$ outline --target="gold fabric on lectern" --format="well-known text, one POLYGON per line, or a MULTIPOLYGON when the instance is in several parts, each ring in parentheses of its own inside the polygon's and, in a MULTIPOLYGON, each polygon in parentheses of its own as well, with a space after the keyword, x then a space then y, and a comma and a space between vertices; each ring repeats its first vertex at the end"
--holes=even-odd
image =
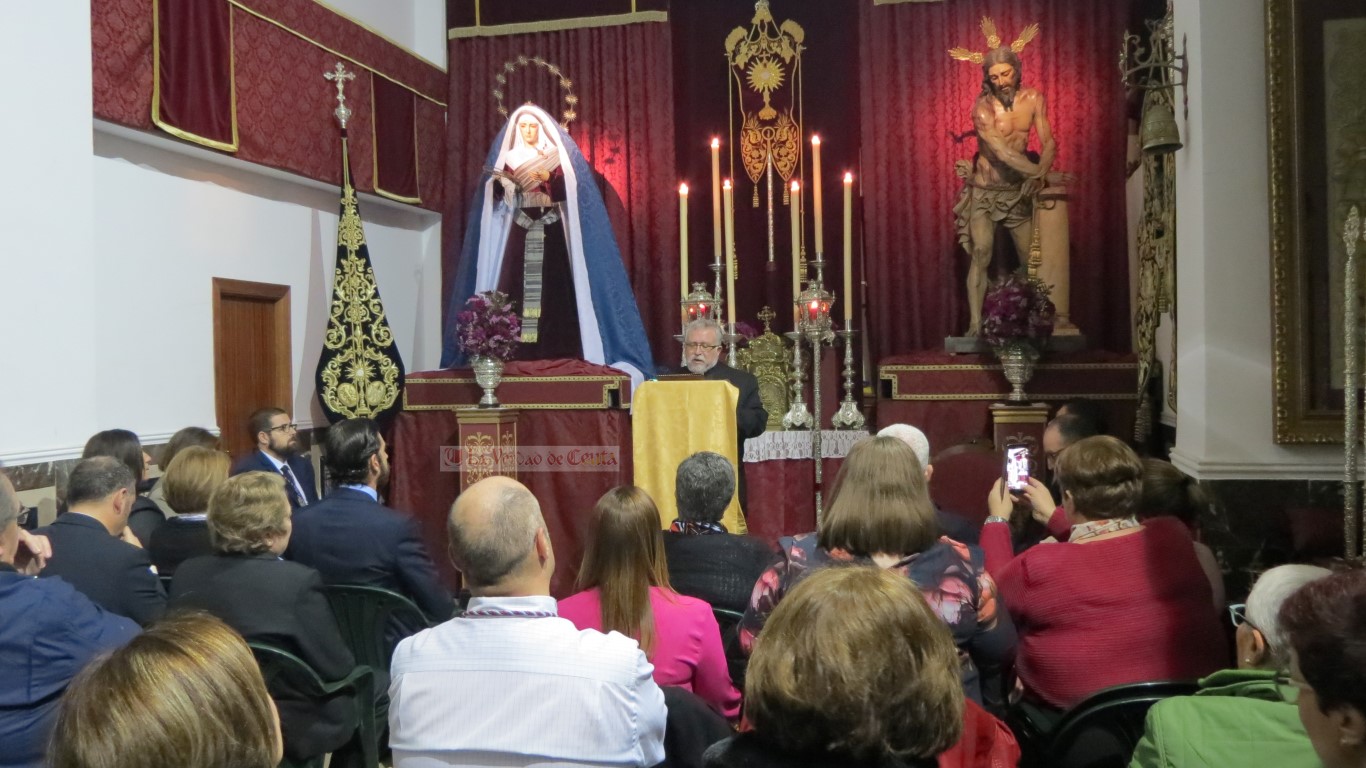
MULTIPOLYGON (((663 525, 666 530, 677 516, 675 498, 675 479, 678 465, 689 456, 700 451, 712 451, 725 457, 738 469, 736 409, 739 391, 727 381, 700 381, 680 382, 649 381, 641 385, 633 395, 632 431, 635 484, 649 493, 659 508, 663 525)), ((730 533, 745 534, 747 530, 737 499, 733 497, 721 520, 730 533)))

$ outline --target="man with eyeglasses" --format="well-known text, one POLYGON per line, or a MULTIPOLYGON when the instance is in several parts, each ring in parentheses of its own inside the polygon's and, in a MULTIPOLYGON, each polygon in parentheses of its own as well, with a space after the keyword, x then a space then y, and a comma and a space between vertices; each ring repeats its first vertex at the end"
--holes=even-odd
POLYGON ((254 471, 276 472, 285 478, 285 489, 293 511, 318 501, 317 486, 312 463, 307 456, 300 453, 301 445, 297 436, 297 426, 285 410, 274 407, 258 409, 250 416, 248 425, 257 442, 257 450, 237 463, 232 470, 233 475, 254 471))
POLYGON ((747 439, 756 437, 765 431, 768 415, 760 397, 757 379, 751 373, 733 368, 720 361, 722 330, 718 323, 709 319, 697 319, 685 326, 684 341, 684 363, 687 371, 708 380, 727 381, 739 390, 736 412, 737 422, 737 456, 739 463, 737 497, 742 510, 747 508, 744 466, 744 446, 747 439))

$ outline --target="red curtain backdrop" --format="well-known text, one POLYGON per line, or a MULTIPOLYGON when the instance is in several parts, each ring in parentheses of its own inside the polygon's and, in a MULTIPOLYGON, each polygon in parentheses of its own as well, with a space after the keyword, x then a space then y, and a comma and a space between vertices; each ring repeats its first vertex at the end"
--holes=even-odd
POLYGON ((381 77, 372 78, 372 87, 375 121, 375 149, 376 189, 401 198, 415 198, 419 196, 417 169, 417 149, 415 139, 416 96, 409 91, 381 77))
MULTIPOLYGON (((235 78, 239 147, 236 157, 335 184, 340 182, 340 143, 334 117, 335 88, 321 77, 341 59, 334 50, 366 66, 344 62, 358 77, 347 85, 347 100, 354 113, 349 129, 354 184, 362 191, 374 191, 375 155, 371 100, 372 80, 407 86, 401 89, 416 106, 408 130, 395 130, 396 138, 407 144, 396 161, 410 166, 416 154, 418 179, 404 186, 420 190, 423 208, 444 211, 445 106, 430 99, 444 99, 447 76, 441 70, 312 0, 242 0, 247 9, 221 1, 232 13, 232 60, 235 78)), ((152 0, 91 0, 94 117, 139 129, 152 130, 152 0)))
POLYGON ((518 57, 538 57, 558 67, 578 98, 570 133, 596 174, 656 360, 678 359, 673 335, 678 332, 677 198, 674 153, 673 75, 669 24, 641 23, 619 26, 452 40, 449 49, 450 86, 448 130, 447 205, 443 222, 443 311, 450 307, 449 278, 455 274, 469 209, 488 149, 507 119, 499 114, 493 91, 500 87, 509 109, 532 100, 557 117, 567 108, 559 79, 535 64, 516 65, 518 57), (506 75, 506 85, 494 80, 500 74, 506 75))
POLYGON ((232 99, 231 6, 221 0, 196 0, 192 2, 164 2, 157 4, 156 64, 158 68, 154 118, 163 129, 177 136, 221 149, 236 150, 232 99))
POLYGON ((961 183, 954 173, 954 161, 973 157, 976 139, 954 140, 972 131, 970 109, 981 88, 981 66, 949 59, 946 49, 957 46, 986 51, 979 18, 989 14, 1006 46, 1032 21, 1040 24, 1040 34, 1022 52, 1023 83, 1044 93, 1058 151, 1053 168, 1079 176, 1070 205, 1072 317, 1095 347, 1119 351, 1130 349, 1130 327, 1124 180, 1127 110, 1115 63, 1120 37, 1130 18, 1130 1, 1023 0, 880 5, 864 2, 859 24, 867 282, 874 359, 915 350, 941 348, 944 336, 960 334, 968 325, 964 283, 968 256, 957 243, 952 208, 961 183))

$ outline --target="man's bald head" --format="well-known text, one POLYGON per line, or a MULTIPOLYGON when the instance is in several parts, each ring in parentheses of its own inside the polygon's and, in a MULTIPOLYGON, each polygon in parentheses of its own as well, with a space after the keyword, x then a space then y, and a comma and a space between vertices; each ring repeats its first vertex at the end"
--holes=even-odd
POLYGON ((452 506, 448 521, 448 533, 452 559, 472 589, 490 587, 517 573, 522 565, 535 554, 536 535, 545 525, 537 500, 525 486, 510 478, 495 476, 479 481, 461 493, 452 506))

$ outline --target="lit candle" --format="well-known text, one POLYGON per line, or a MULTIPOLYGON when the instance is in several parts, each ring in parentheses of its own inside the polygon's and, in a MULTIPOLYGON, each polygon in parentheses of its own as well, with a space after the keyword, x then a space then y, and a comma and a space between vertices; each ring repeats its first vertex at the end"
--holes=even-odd
POLYGON ((844 284, 844 308, 845 330, 850 327, 853 312, 852 249, 852 188, 853 180, 852 173, 846 172, 843 178, 844 204, 843 214, 844 284))
POLYGON ((688 254, 688 199, 689 189, 687 183, 679 183, 680 247, 680 272, 681 292, 680 297, 686 299, 688 292, 688 275, 689 271, 688 254))
POLYGON ((726 262, 726 273, 727 277, 726 290, 727 314, 728 323, 734 328, 736 305, 734 283, 734 258, 733 192, 731 181, 728 179, 723 182, 724 226, 724 250, 726 262))
POLYGON ((813 135, 811 140, 813 164, 812 187, 814 206, 815 252, 819 258, 823 257, 823 225, 822 218, 823 208, 822 203, 821 180, 820 151, 821 141, 819 135, 813 135))
MULTIPOLYGON (((792 180, 790 187, 790 192, 792 271, 792 296, 794 301, 801 291, 800 236, 801 225, 800 220, 800 183, 796 180, 792 180)), ((799 318, 798 311, 794 302, 793 306, 794 320, 794 330, 799 318)))
POLYGON ((712 200, 713 216, 714 251, 714 262, 719 264, 721 260, 722 248, 722 217, 721 213, 722 199, 722 192, 720 175, 719 138, 713 137, 711 141, 712 182, 713 192, 712 200))

